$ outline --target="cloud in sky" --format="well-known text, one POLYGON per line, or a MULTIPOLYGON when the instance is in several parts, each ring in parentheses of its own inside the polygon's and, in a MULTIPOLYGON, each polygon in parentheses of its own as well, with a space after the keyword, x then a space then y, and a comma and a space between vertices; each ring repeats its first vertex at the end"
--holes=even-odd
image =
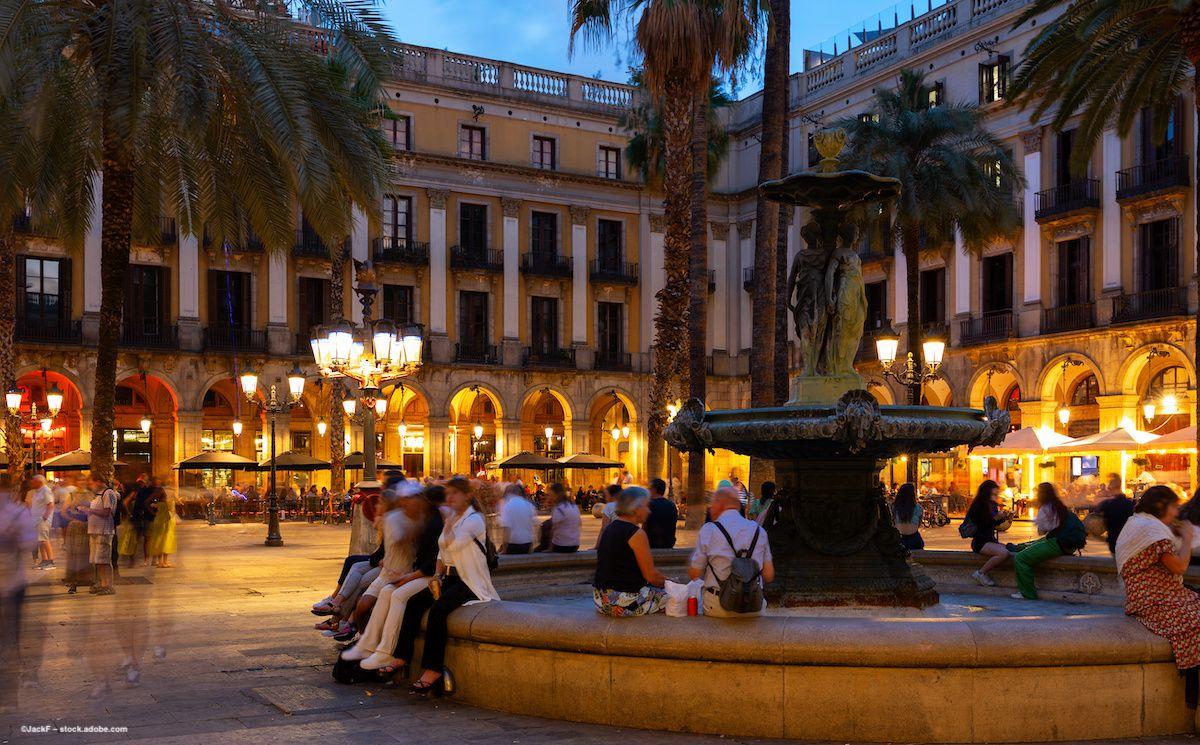
MULTIPOLYGON (((620 81, 627 80, 631 54, 623 45, 599 50, 577 47, 573 56, 568 55, 569 18, 567 0, 384 0, 385 8, 397 35, 404 42, 582 75, 620 81)), ((892 9, 883 9, 879 0, 840 0, 836 3, 792 2, 792 71, 801 69, 803 48, 816 46, 823 40, 880 13, 890 18, 892 9)), ((740 95, 752 93, 761 74, 759 63, 741 86, 740 95)), ((902 12, 906 14, 909 6, 905 4, 902 12)))

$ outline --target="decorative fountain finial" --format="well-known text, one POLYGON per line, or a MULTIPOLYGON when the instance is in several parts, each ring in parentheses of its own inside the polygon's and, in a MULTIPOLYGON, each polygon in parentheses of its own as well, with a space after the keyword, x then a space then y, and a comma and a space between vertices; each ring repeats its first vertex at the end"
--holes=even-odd
POLYGON ((835 173, 838 169, 838 157, 844 148, 846 140, 846 131, 840 128, 832 128, 830 129, 822 129, 814 134, 814 144, 821 157, 819 164, 819 170, 823 173, 835 173))

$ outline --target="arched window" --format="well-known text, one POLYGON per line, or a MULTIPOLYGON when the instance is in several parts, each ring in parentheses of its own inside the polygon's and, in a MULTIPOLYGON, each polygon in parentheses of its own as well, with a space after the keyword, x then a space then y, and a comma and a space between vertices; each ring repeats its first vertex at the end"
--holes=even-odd
POLYGON ((1009 412, 1010 416, 1012 430, 1016 430, 1021 428, 1021 410, 1020 406, 1021 398, 1021 391, 1019 385, 1014 383, 1005 395, 1002 401, 1004 409, 1009 412))
POLYGON ((1072 407, 1081 406, 1090 406, 1097 405, 1097 399, 1099 394, 1098 381, 1094 374, 1089 373, 1082 377, 1074 384, 1070 398, 1070 404, 1072 407))
POLYGON ((1098 404, 1099 388, 1098 381, 1094 373, 1088 372, 1079 377, 1073 385, 1067 399, 1070 412, 1070 419, 1066 429, 1066 435, 1076 438, 1099 433, 1099 408, 1098 404))

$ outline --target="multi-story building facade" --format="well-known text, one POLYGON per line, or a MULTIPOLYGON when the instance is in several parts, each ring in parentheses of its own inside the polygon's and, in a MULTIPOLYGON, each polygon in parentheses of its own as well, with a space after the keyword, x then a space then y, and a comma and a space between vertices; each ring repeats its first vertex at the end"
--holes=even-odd
MULTIPOLYGON (((376 309, 394 320, 422 323, 428 336, 425 369, 393 395, 380 440, 383 453, 415 473, 462 472, 517 451, 601 453, 622 459, 636 476, 644 476, 646 411, 655 296, 663 280, 661 196, 647 189, 625 159, 621 116, 637 93, 629 86, 418 47, 405 47, 404 62, 387 86, 393 115, 385 129, 399 157, 377 230, 360 218, 347 245, 354 259, 375 261, 385 287, 376 309)), ((1194 191, 1189 177, 1196 122, 1190 100, 1181 99, 1164 143, 1154 142, 1148 115, 1127 139, 1106 132, 1083 179, 1065 167, 1075 143, 1071 132, 1054 133, 1005 100, 1006 77, 1038 26, 1012 27, 1024 0, 955 0, 899 25, 854 33, 841 54, 808 54, 805 71, 792 76, 788 134, 791 172, 816 164, 810 137, 820 127, 868 111, 874 91, 894 84, 900 68, 922 69, 941 100, 976 100, 1025 172, 1022 229, 971 256, 959 245, 932 248, 921 259, 921 322, 949 336, 943 378, 926 387, 929 404, 979 406, 987 394, 1005 402, 1021 425, 1054 427, 1076 436, 1125 424, 1161 432, 1192 423, 1195 384, 1190 313, 1196 309, 1194 191)), ((296 246, 288 255, 266 255, 257 244, 222 248, 180 233, 164 218, 161 241, 134 247, 122 341, 117 444, 121 459, 165 475, 177 460, 211 448, 261 456, 263 426, 237 394, 234 377, 248 365, 278 378, 295 362, 309 363, 308 331, 331 318, 328 252, 298 213, 296 246)), ((100 306, 98 226, 75 256, 50 239, 22 232, 19 264, 18 337, 20 384, 38 402, 51 382, 68 391, 67 404, 43 446, 52 452, 87 445, 96 316, 100 306)), ((760 95, 756 93, 726 111, 731 150, 713 186, 709 215, 709 405, 718 407, 747 405, 760 95)), ((873 361, 870 331, 907 325, 904 257, 891 246, 863 242, 869 313, 861 371, 884 404, 899 398, 873 361)), ((276 445, 328 456, 329 386, 312 386, 305 405, 283 418, 276 445)), ((1012 479, 1020 464, 985 461, 980 467, 960 456, 928 464, 930 480, 966 482, 986 472, 1012 479)), ((746 466, 743 459, 721 452, 708 457, 713 480, 746 466)), ((1088 474, 1109 464, 1061 458, 1055 466, 1088 474)), ((788 233, 789 255, 799 250, 803 210, 796 210, 788 233)), ((1152 470, 1185 472, 1175 456, 1159 456, 1152 470)), ((341 313, 355 319, 362 313, 348 291, 341 313)), ((363 446, 357 428, 350 427, 353 450, 363 446)))

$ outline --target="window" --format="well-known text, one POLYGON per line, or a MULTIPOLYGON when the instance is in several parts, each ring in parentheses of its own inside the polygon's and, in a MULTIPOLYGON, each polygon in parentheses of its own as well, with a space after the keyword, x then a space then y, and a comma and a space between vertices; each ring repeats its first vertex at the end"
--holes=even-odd
POLYGON ((1179 285, 1178 254, 1178 218, 1143 223, 1138 228, 1139 247, 1138 256, 1138 265, 1139 291, 1144 292, 1171 288, 1179 285))
POLYGON ((460 322, 459 327, 460 343, 463 348, 482 354, 487 344, 488 336, 488 294, 483 292, 463 291, 460 295, 460 322))
POLYGON ((383 288, 382 317, 390 320, 397 324, 404 324, 413 322, 414 318, 413 307, 413 287, 405 285, 395 285, 385 284, 383 288))
POLYGON ((1057 254, 1057 277, 1058 306, 1062 307, 1082 304, 1090 302, 1090 241, 1086 236, 1076 239, 1058 242, 1056 246, 1057 254))
POLYGON ((326 324, 331 320, 330 295, 330 280, 317 277, 300 277, 297 295, 298 309, 298 333, 304 336, 309 336, 314 328, 326 324))
POLYGON ((201 437, 202 451, 207 451, 233 452, 234 448, 234 436, 232 430, 203 429, 201 437))
POLYGON ((556 142, 553 138, 541 136, 534 136, 532 139, 531 152, 531 165, 536 168, 549 170, 553 170, 557 168, 556 155, 556 142))
POLYGON ((24 300, 21 306, 26 324, 32 327, 45 328, 57 327, 67 316, 66 306, 69 298, 65 290, 69 276, 65 261, 27 257, 23 260, 24 278, 23 288, 24 300))
POLYGON ((487 247, 487 209, 485 205, 473 204, 461 204, 459 209, 460 213, 460 245, 465 249, 476 251, 484 251, 487 247))
POLYGON ((1157 122, 1152 109, 1146 108, 1142 110, 1141 143, 1142 164, 1147 165, 1172 158, 1179 157, 1182 153, 1182 141, 1178 125, 1183 119, 1182 102, 1178 98, 1167 116, 1167 121, 1163 129, 1161 141, 1156 141, 1157 122))
POLYGON ((291 449, 311 454, 311 444, 312 442, 311 433, 306 431, 293 431, 291 434, 291 449))
POLYGON ((945 104, 945 87, 943 82, 935 82, 929 87, 927 103, 929 108, 936 108, 945 104))
POLYGON ((598 149, 597 175, 602 178, 617 180, 621 178, 621 154, 619 148, 608 146, 600 146, 598 149))
POLYGON ((157 337, 166 323, 167 313, 165 271, 162 267, 152 266, 130 265, 126 290, 123 326, 128 333, 150 337, 157 337))
POLYGON ((1009 60, 1007 56, 1001 55, 994 60, 979 65, 979 103, 984 104, 997 102, 1005 99, 1009 70, 1009 60))
POLYGON ((394 115, 394 117, 384 120, 384 134, 395 150, 408 151, 412 150, 411 131, 411 118, 406 115, 394 115))
POLYGON ((1011 431, 1015 431, 1021 429, 1021 419, 1022 411, 1020 406, 1021 398, 1021 391, 1019 385, 1013 384, 1002 400, 1004 408, 1010 415, 1010 421, 1011 431))
POLYGON ((1070 169, 1070 162, 1072 157, 1075 134, 1075 130, 1068 130, 1058 133, 1056 138, 1055 161, 1055 184, 1059 186, 1070 184, 1074 179, 1070 169))
POLYGON ((486 130, 482 127, 467 125, 461 125, 459 135, 459 157, 482 161, 487 159, 486 148, 486 130))
POLYGON ((533 211, 531 215, 531 249, 534 254, 545 256, 557 256, 557 214, 533 211))
POLYGON ((619 271, 622 260, 622 223, 614 220, 598 219, 597 224, 597 257, 600 268, 606 271, 619 271))
POLYGON ((557 298, 533 296, 531 300, 531 344, 534 354, 548 355, 558 351, 558 302, 557 298))
POLYGON ((1097 377, 1094 374, 1088 373, 1073 386, 1070 401, 1071 407, 1080 406, 1093 406, 1098 404, 1098 397, 1099 393, 1097 377))
POLYGON ((1098 402, 1099 390, 1098 381, 1095 375, 1089 372, 1082 375, 1073 385, 1067 398, 1068 405, 1070 412, 1070 417, 1066 430, 1067 435, 1073 437, 1080 437, 1090 435, 1099 432, 1099 409, 1098 402))
POLYGON ((601 357, 611 359, 620 356, 623 352, 623 307, 622 303, 600 302, 597 307, 597 341, 598 351, 601 357))
POLYGON ((923 328, 938 327, 945 325, 946 311, 946 284, 944 267, 922 271, 920 275, 919 300, 920 308, 920 320, 923 328))
MULTIPOLYGON (((985 165, 985 171, 998 190, 1007 194, 1013 195, 1013 185, 1005 176, 1002 158, 997 159, 985 165)), ((1012 157, 1011 150, 1005 148, 1003 157, 1011 161, 1012 157)))
POLYGON ((393 195, 383 195, 383 241, 385 249, 401 247, 412 240, 412 201, 411 197, 393 195))
POLYGON ((1000 255, 984 257, 981 263, 982 275, 981 280, 981 309, 984 314, 1007 312, 1011 312, 1013 303, 1013 253, 1005 253, 1000 255))
POLYGON ((210 326, 222 328, 247 329, 251 326, 250 274, 245 272, 210 270, 208 274, 208 318, 210 326))
POLYGON ((864 284, 866 297, 867 309, 864 325, 864 331, 868 332, 885 329, 889 324, 887 317, 887 280, 864 284))

